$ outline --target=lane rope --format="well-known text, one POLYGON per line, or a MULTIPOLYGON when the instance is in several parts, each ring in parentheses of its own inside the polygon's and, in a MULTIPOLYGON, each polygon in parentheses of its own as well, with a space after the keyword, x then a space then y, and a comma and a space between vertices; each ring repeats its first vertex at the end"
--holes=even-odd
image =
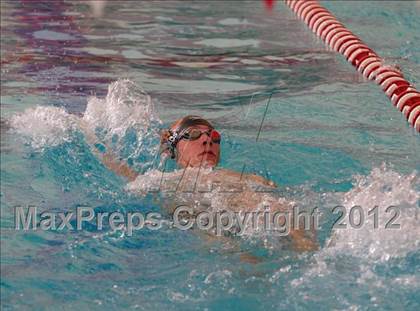
POLYGON ((285 0, 286 5, 320 38, 333 50, 343 55, 366 79, 374 81, 381 86, 382 90, 390 99, 393 105, 402 112, 407 119, 409 124, 415 128, 417 132, 420 132, 420 92, 416 90, 414 86, 407 81, 399 69, 385 64, 384 60, 379 56, 341 23, 326 9, 315 0, 285 0))

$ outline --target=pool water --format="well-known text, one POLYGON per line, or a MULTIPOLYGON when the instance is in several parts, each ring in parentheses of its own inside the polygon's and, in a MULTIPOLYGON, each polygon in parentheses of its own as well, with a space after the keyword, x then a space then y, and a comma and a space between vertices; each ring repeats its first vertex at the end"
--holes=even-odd
MULTIPOLYGON (((419 137, 376 84, 364 80, 341 56, 329 50, 281 2, 269 13, 260 1, 181 1, 106 1, 102 13, 84 2, 50 1, 1 1, 1 310, 26 309, 64 309, 219 310, 281 310, 317 308, 343 310, 394 309, 419 310, 420 302, 419 137), (321 212, 321 226, 317 237, 321 247, 316 252, 298 253, 268 244, 258 235, 210 242, 190 231, 180 231, 168 225, 156 231, 140 230, 128 237, 123 230, 97 230, 92 226, 81 230, 18 231, 14 229, 14 206, 37 206, 40 211, 69 212, 81 205, 93 207, 97 212, 116 211, 162 212, 160 203, 153 195, 137 196, 127 191, 127 182, 104 167, 92 151, 80 127, 81 119, 124 160, 139 172, 146 173, 158 166, 159 130, 185 114, 197 114, 210 119, 222 133, 222 168, 261 175, 275 181, 280 195, 307 209, 318 207, 321 212), (367 219, 360 229, 331 229, 338 216, 331 211, 337 205, 351 206, 360 205, 367 219), (384 210, 391 205, 400 207, 399 229, 374 229, 368 211, 378 205, 380 225, 390 219, 384 210), (262 261, 253 264, 240 260, 243 251, 258 256, 262 261)), ((380 1, 324 1, 323 5, 389 63, 399 65, 407 79, 418 87, 420 80, 420 6, 417 2, 380 1)))

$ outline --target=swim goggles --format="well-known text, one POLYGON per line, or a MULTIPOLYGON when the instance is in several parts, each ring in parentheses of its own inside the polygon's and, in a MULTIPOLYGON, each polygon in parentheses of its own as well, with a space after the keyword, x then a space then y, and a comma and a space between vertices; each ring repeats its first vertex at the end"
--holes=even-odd
POLYGON ((205 131, 198 129, 193 128, 193 129, 188 130, 188 129, 183 133, 180 135, 180 139, 184 139, 186 140, 193 141, 198 139, 204 134, 206 134, 210 138, 213 143, 220 144, 221 140, 221 136, 219 132, 214 129, 209 129, 205 131))

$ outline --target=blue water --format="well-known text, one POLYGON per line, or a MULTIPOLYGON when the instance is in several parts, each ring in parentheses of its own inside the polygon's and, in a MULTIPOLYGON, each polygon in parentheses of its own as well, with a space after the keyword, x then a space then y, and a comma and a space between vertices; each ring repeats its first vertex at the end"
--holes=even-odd
MULTIPOLYGON (((107 2, 101 15, 83 2, 1 1, 1 310, 28 309, 67 309, 216 310, 220 309, 245 310, 335 309, 341 310, 395 309, 418 310, 420 306, 419 181, 419 137, 376 84, 366 81, 340 56, 327 49, 282 3, 278 3, 273 12, 267 12, 259 1, 133 2, 107 2), (14 207, 34 205, 41 211, 68 212, 80 205, 94 206, 95 211, 123 211, 162 212, 161 204, 151 196, 140 197, 126 191, 127 181, 106 169, 91 150, 75 120, 88 116, 94 121, 90 125, 97 135, 112 142, 112 148, 136 170, 144 173, 156 167, 157 131, 185 114, 198 114, 210 119, 222 133, 222 158, 220 166, 231 170, 251 172, 270 178, 279 185, 279 194, 306 208, 320 207, 322 228, 317 232, 321 250, 301 254, 268 244, 261 238, 236 238, 226 241, 208 241, 190 231, 182 231, 166 226, 156 231, 138 230, 130 238, 120 230, 86 228, 82 231, 18 231, 14 229, 14 207), (330 230, 336 216, 330 211, 337 204, 349 206, 360 205, 366 213, 373 207, 399 206, 401 229, 376 231, 367 224, 358 230, 330 230), (153 123, 143 124, 142 113, 135 109, 144 105, 140 89, 151 95, 153 123), (239 260, 244 251, 262 259, 253 265, 239 260)), ((323 5, 389 63, 398 64, 409 81, 419 88, 420 74, 420 4, 413 2, 394 2, 324 1, 323 5)))

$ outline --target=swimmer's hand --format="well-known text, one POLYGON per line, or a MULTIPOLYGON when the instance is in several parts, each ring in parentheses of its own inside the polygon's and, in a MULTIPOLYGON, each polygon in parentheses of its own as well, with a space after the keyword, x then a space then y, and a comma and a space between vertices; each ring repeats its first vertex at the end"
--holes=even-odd
POLYGON ((319 249, 319 246, 315 239, 316 238, 311 238, 305 235, 305 231, 301 229, 296 229, 298 230, 292 230, 290 231, 290 235, 292 239, 292 246, 295 251, 300 252, 315 251, 319 249))
POLYGON ((252 264, 257 264, 262 262, 262 259, 251 254, 247 252, 242 252, 239 257, 241 262, 252 264))

